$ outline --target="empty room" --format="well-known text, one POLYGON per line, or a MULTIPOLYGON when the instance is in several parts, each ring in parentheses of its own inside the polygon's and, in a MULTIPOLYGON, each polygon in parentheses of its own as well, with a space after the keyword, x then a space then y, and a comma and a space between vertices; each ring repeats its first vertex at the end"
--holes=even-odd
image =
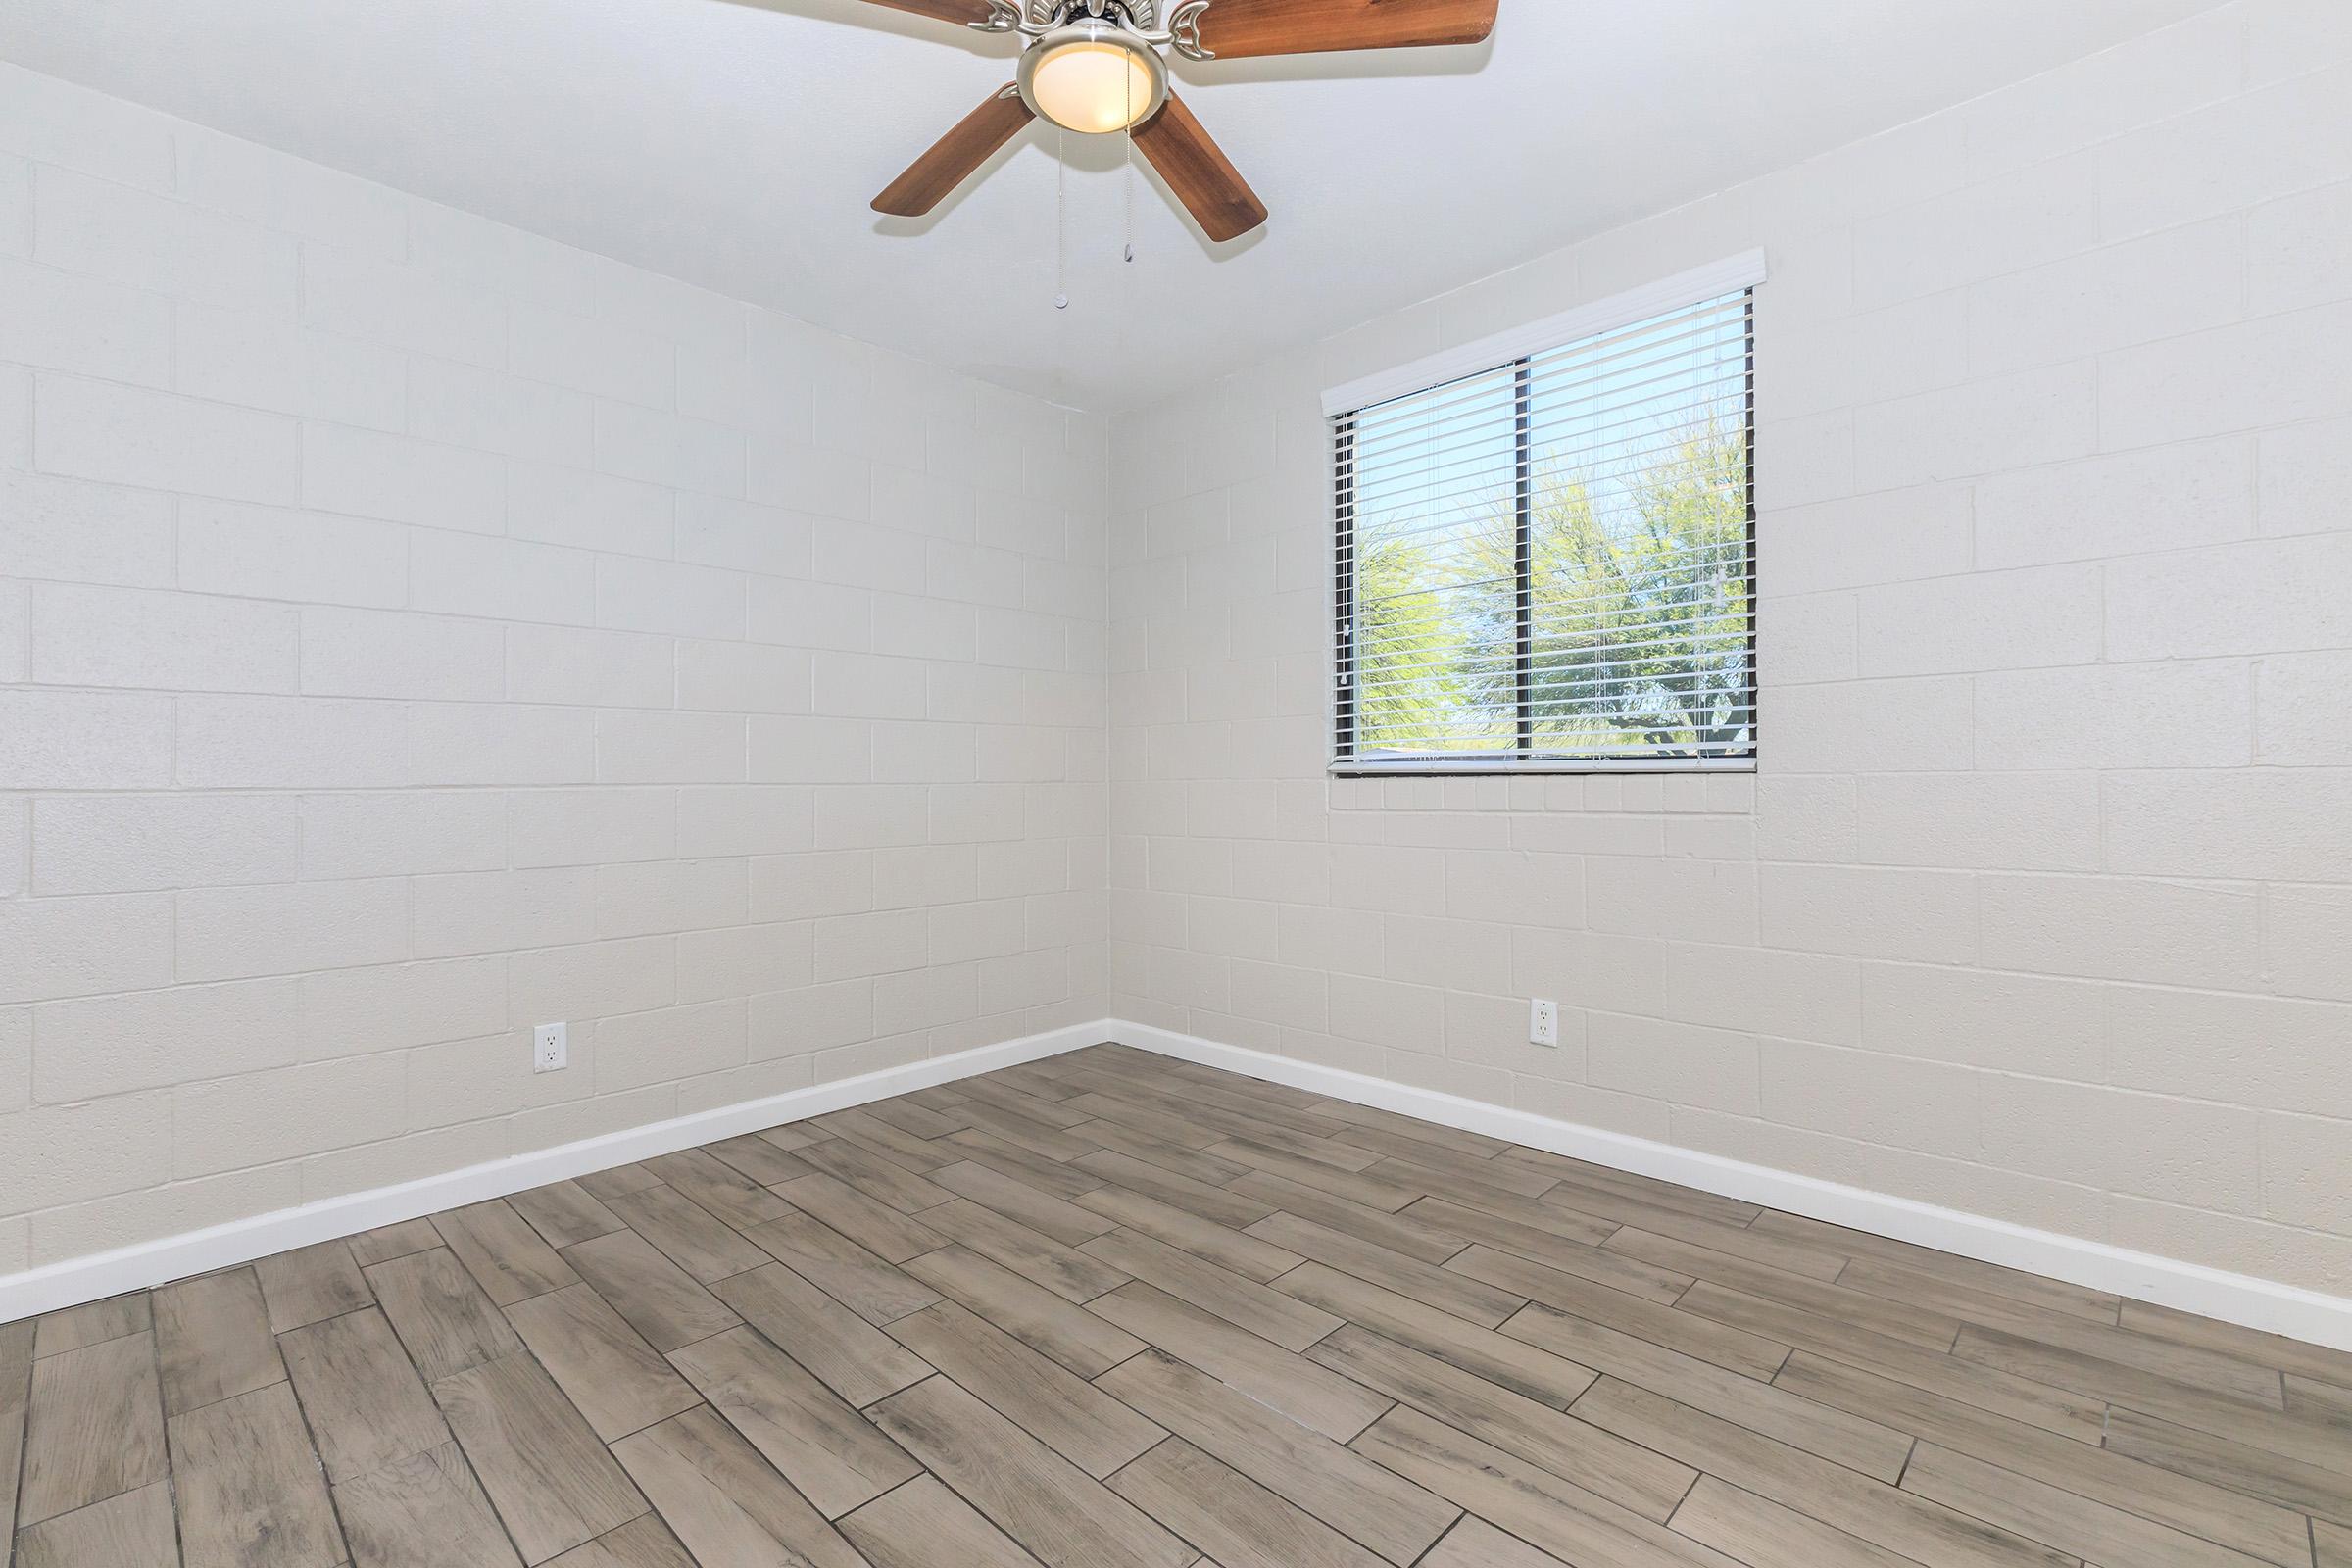
POLYGON ((2352 1568, 2352 2, 2241 0, 0 0, 0 1568, 2352 1568))

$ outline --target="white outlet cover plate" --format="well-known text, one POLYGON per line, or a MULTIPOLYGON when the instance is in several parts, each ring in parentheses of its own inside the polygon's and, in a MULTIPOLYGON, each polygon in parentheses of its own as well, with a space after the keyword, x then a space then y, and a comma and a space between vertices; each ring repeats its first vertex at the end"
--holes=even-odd
POLYGON ((568 1066, 567 1025, 563 1023, 537 1025, 533 1033, 533 1066, 535 1073, 562 1070, 568 1066))
POLYGON ((1557 1004, 1553 1002, 1540 999, 1531 1002, 1529 1043, 1541 1046, 1555 1047, 1558 1042, 1557 1004))

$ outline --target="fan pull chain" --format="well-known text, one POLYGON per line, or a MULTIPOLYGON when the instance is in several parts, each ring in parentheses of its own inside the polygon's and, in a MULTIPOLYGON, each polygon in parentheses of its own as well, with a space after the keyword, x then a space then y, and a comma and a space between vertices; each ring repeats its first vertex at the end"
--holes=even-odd
POLYGON ((1123 129, 1124 140, 1122 183, 1124 207, 1124 262, 1130 266, 1134 263, 1136 254, 1134 240, 1134 191, 1135 185, 1133 122, 1134 119, 1133 80, 1131 73, 1125 82, 1128 122, 1123 129))
POLYGON ((1054 303, 1056 310, 1066 310, 1069 305, 1067 286, 1066 201, 1066 134, 1057 124, 1056 129, 1056 285, 1054 303))

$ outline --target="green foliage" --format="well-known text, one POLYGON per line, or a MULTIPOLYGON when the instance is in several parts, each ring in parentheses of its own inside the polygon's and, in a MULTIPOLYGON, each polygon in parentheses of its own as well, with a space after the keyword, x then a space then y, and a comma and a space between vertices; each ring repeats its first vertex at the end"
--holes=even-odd
MULTIPOLYGON (((1749 593, 1745 433, 1709 426, 1698 429, 1636 468, 1589 477, 1551 462, 1538 471, 1531 533, 1531 709, 1538 752, 1574 754, 1652 749, 1686 757, 1737 750, 1749 735, 1749 593)), ((1514 498, 1507 494, 1482 498, 1454 529, 1367 541, 1357 588, 1366 696, 1359 712, 1359 749, 1494 751, 1515 746, 1518 690, 1514 498)))

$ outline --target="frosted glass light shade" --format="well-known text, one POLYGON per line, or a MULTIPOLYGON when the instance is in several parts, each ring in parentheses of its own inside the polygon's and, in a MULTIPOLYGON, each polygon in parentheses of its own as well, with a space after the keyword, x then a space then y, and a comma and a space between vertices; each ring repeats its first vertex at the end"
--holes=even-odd
POLYGON ((1156 112, 1165 97, 1164 66, 1154 51, 1114 28, 1079 26, 1047 36, 1023 59, 1020 78, 1023 94, 1037 114, 1067 130, 1093 134, 1115 133, 1156 112))

